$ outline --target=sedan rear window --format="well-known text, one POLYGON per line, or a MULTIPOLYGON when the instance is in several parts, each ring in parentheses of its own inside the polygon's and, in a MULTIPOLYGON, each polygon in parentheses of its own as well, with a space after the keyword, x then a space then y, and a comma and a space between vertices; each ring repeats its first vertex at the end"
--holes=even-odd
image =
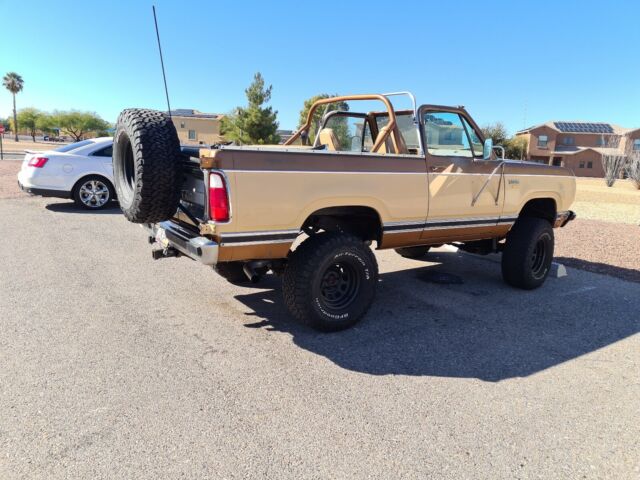
POLYGON ((87 145, 94 143, 94 141, 92 140, 84 140, 60 147, 54 150, 54 151, 61 152, 68 152, 87 145))

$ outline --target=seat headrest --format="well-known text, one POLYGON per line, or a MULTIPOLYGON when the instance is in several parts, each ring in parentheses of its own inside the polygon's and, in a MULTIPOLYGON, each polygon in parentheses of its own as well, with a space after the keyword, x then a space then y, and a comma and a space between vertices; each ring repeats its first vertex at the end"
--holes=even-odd
POLYGON ((319 139, 319 143, 326 146, 328 150, 336 151, 340 151, 340 144, 332 128, 323 128, 318 134, 319 139))

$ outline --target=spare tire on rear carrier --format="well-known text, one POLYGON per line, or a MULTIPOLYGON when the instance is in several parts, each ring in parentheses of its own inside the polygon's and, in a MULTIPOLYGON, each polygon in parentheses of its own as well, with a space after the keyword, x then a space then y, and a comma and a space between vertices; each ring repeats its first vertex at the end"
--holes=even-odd
POLYGON ((117 195, 122 211, 129 221, 136 223, 154 223, 163 221, 172 217, 178 208, 181 187, 180 146, 176 130, 169 116, 159 111, 144 109, 125 109, 119 116, 114 137, 113 154, 114 181, 117 195))

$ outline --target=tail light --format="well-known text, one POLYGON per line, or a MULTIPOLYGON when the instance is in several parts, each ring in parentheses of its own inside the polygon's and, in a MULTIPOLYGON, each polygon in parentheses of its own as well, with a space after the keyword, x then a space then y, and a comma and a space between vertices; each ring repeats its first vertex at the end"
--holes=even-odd
POLYGON ((42 168, 47 163, 48 159, 47 157, 32 157, 27 165, 37 168, 42 168))
POLYGON ((209 178, 209 204, 210 218, 215 221, 222 222, 228 221, 230 217, 230 210, 229 206, 228 193, 226 188, 226 184, 222 175, 211 171, 209 178))

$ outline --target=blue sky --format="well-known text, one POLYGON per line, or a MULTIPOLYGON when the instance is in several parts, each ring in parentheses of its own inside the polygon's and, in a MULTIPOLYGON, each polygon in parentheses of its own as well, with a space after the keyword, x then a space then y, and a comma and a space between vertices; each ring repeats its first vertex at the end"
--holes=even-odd
MULTIPOLYGON (((550 119, 604 121, 640 128, 640 1, 537 1, 533 2, 487 1, 319 1, 156 1, 172 107, 223 113, 245 103, 244 90, 258 70, 273 87, 272 105, 279 111, 280 128, 295 128, 303 99, 318 93, 365 93, 408 89, 415 93, 419 103, 464 104, 480 124, 502 120, 511 132, 550 119)), ((0 75, 13 70, 24 76, 25 89, 18 97, 18 108, 31 106, 46 110, 75 108, 94 111, 113 123, 123 107, 166 108, 151 10, 152 2, 135 0, 124 2, 0 0, 0 29, 4 43, 0 53, 0 75)), ((4 89, 0 91, 0 116, 10 115, 11 95, 4 89)))

